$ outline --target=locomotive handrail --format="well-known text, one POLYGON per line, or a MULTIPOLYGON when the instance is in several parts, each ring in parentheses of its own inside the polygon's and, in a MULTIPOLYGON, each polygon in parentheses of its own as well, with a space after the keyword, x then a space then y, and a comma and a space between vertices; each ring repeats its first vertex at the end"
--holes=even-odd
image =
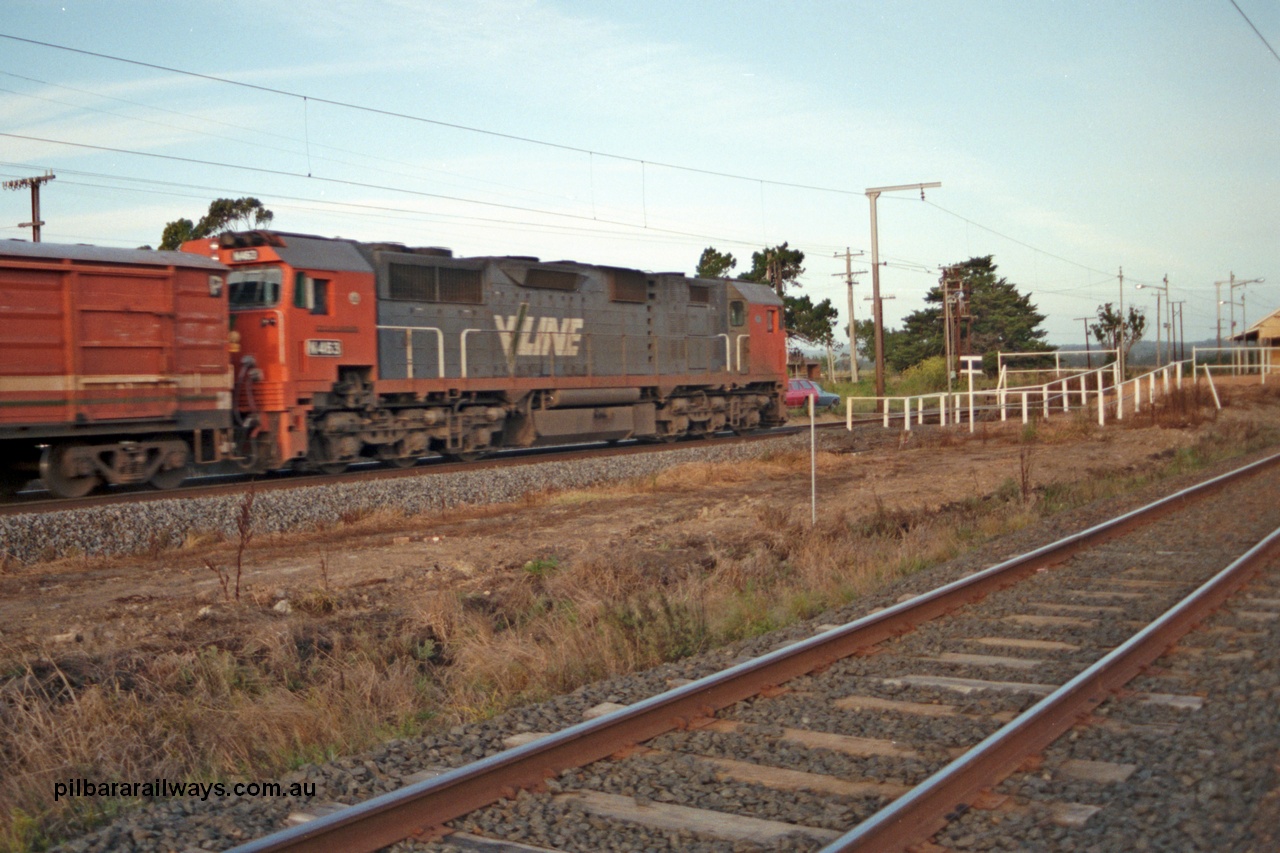
MULTIPOLYGON (((723 337, 725 341, 726 367, 726 372, 732 372, 732 360, 731 341, 729 335, 726 333, 721 333, 714 336, 718 338, 723 337)), ((710 372, 710 364, 708 361, 708 372, 710 372)))
POLYGON ((749 334, 738 334, 736 338, 737 370, 738 372, 742 372, 742 342, 744 338, 749 339, 749 334))
POLYGON ((468 378, 467 365, 467 348, 466 343, 467 335, 473 332, 482 332, 486 330, 475 328, 463 329, 460 335, 460 378, 464 379, 468 378))
POLYGON ((414 373, 412 335, 413 331, 421 331, 434 332, 437 337, 438 378, 445 379, 445 357, 443 331, 437 327, 377 325, 376 330, 384 330, 401 331, 405 332, 406 379, 416 379, 414 373))

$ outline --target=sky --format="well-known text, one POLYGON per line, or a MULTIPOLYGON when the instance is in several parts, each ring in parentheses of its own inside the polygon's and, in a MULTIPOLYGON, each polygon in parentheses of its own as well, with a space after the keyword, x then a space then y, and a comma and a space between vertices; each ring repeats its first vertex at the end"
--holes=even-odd
MULTIPOLYGON (((43 241, 132 247, 157 244, 167 221, 200 218, 213 198, 255 196, 273 211, 278 230, 452 248, 458 255, 524 255, 691 274, 706 246, 732 253, 749 270, 752 252, 786 241, 806 254, 803 292, 847 312, 846 249, 854 255, 856 317, 870 317, 870 188, 940 181, 939 188, 882 194, 876 206, 886 324, 920 308, 944 265, 987 254, 1044 315, 1050 343, 1083 344, 1085 319, 1106 301, 1144 308, 1154 337, 1156 293, 1181 302, 1186 340, 1224 336, 1280 307, 1280 6, 1270 0, 1140 0, 1133 2, 818 0, 634 0, 624 3, 577 0, 280 0, 39 2, 4 0, 0 26, 0 179, 55 173, 41 194, 43 241)), ((0 239, 30 239, 30 193, 0 191, 0 239)))

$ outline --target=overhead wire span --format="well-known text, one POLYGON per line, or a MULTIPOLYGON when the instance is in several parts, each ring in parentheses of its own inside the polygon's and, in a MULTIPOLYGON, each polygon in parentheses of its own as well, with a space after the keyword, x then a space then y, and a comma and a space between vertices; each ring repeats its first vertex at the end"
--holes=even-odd
POLYGON ((318 103, 416 122, 513 141, 582 154, 591 154, 616 160, 735 180, 760 181, 771 185, 829 193, 860 196, 862 191, 803 184, 729 173, 714 170, 649 160, 529 137, 343 101, 315 96, 149 62, 7 34, 0 32, 0 38, 107 60, 239 87, 280 96, 311 100, 318 103))

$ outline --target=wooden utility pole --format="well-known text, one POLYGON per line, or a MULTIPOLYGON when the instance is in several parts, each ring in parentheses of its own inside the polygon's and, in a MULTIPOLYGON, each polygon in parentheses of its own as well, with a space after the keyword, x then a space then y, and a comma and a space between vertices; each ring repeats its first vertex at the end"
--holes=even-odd
MULTIPOLYGON (((849 331, 850 369, 851 381, 856 384, 859 380, 858 373, 855 329, 854 296, 855 276, 861 275, 863 271, 853 272, 851 266, 852 258, 864 254, 861 252, 853 254, 847 246, 844 256, 846 263, 846 270, 844 274, 847 284, 849 331)), ((838 252, 833 257, 842 257, 838 252)))
POLYGON ((2 184, 4 188, 16 190, 29 187, 31 192, 32 218, 30 222, 19 223, 19 227, 32 227, 33 231, 32 242, 41 242, 41 227, 44 223, 40 216, 40 186, 56 177, 51 171, 47 171, 45 175, 6 181, 2 184))
POLYGON ((1087 370, 1092 370, 1091 353, 1089 338, 1089 323, 1092 318, 1088 317, 1074 318, 1083 322, 1084 326, 1084 332, 1086 348, 1087 370))

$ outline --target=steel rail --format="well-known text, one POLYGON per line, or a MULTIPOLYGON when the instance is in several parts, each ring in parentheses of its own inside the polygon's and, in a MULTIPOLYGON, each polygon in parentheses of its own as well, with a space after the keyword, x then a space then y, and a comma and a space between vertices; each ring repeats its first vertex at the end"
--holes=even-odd
POLYGON ((964 809, 974 796, 1013 772, 1025 758, 1045 748, 1152 663, 1236 592, 1268 558, 1280 553, 1280 527, 1152 623, 973 748, 880 811, 822 849, 819 853, 844 853, 848 851, 902 851, 931 837, 948 823, 948 815, 964 809))
POLYGON ((1241 478, 1250 476, 1280 462, 1279 453, 1190 487, 1112 519, 850 623, 610 713, 435 777, 236 847, 232 853, 299 853, 303 851, 373 851, 399 840, 441 828, 446 822, 527 788, 535 788, 563 770, 584 765, 668 731, 687 728, 724 707, 831 664, 1014 583, 1042 567, 1062 562, 1078 551, 1107 541, 1175 510, 1190 500, 1202 498, 1241 478))

